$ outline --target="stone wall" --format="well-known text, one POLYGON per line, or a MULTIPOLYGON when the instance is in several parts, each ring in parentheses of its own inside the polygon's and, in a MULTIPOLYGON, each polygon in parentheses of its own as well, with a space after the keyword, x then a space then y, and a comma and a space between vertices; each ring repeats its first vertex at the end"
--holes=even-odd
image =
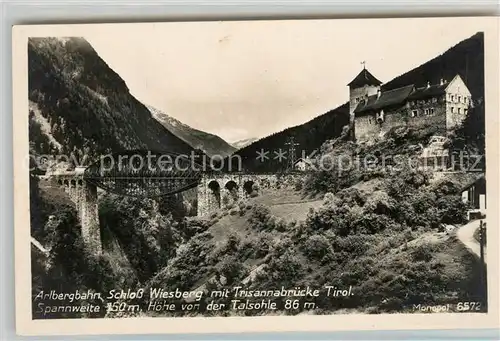
POLYGON ((422 128, 430 127, 437 133, 445 133, 447 125, 446 102, 444 96, 436 101, 430 100, 408 102, 405 106, 384 111, 384 122, 378 123, 375 118, 375 113, 366 114, 355 118, 355 133, 356 141, 361 142, 366 142, 385 137, 390 130, 399 127, 422 128))
POLYGON ((382 123, 376 122, 375 113, 370 113, 355 118, 355 133, 356 141, 361 142, 368 142, 379 138, 383 138, 391 129, 401 126, 407 125, 406 108, 403 107, 384 111, 384 120, 382 123))

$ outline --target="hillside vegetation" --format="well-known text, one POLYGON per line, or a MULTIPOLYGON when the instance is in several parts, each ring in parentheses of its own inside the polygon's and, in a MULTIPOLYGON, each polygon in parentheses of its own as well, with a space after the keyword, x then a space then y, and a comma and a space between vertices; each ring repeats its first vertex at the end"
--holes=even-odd
MULTIPOLYGON (((465 222, 466 205, 462 203, 459 193, 460 183, 448 179, 434 182, 430 173, 405 170, 395 174, 357 181, 355 186, 342 185, 333 193, 326 193, 323 200, 312 200, 300 192, 282 196, 284 201, 301 199, 304 203, 295 202, 295 209, 309 202, 314 204, 292 218, 280 213, 281 202, 273 202, 271 193, 265 193, 206 219, 191 219, 185 225, 195 235, 183 244, 165 268, 149 281, 147 287, 190 290, 200 289, 219 290, 240 285, 250 290, 270 290, 300 286, 320 287, 328 285, 344 288, 351 286, 355 295, 344 299, 319 297, 316 304, 322 308, 313 312, 318 314, 346 310, 374 313, 378 312, 413 311, 413 304, 434 304, 455 303, 461 299, 482 300, 483 289, 478 283, 477 261, 454 237, 443 232, 446 224, 461 224, 465 222)), ((216 299, 220 303, 230 304, 229 299, 216 299)), ((222 311, 217 314, 234 314, 235 312, 222 311)), ((201 303, 206 304, 212 299, 207 299, 201 303)))

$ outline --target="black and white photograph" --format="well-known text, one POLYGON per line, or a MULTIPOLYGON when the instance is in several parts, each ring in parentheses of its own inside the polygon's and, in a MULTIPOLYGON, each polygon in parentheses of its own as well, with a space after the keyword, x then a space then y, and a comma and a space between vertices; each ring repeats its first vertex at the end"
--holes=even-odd
POLYGON ((489 232, 491 215, 486 177, 486 104, 493 98, 485 96, 485 31, 481 18, 426 19, 231 21, 188 23, 110 24, 77 25, 56 35, 33 29, 27 39, 27 110, 13 114, 26 116, 29 154, 22 160, 29 176, 29 210, 23 213, 29 222, 30 254, 23 265, 30 270, 31 320, 156 318, 185 318, 281 316, 488 313, 488 266, 489 232))

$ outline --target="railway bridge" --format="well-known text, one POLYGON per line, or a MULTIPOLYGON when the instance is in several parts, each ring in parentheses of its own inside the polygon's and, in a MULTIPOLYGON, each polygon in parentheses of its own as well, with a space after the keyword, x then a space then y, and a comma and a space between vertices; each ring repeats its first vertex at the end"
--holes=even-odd
POLYGON ((102 252, 101 236, 98 211, 98 188, 106 190, 120 195, 155 198, 196 188, 197 198, 197 216, 205 216, 224 208, 239 200, 250 197, 253 193, 263 189, 277 189, 284 186, 294 185, 297 180, 303 177, 304 173, 250 173, 240 172, 236 173, 204 172, 196 174, 192 172, 161 174, 139 172, 134 174, 129 174, 110 172, 103 175, 95 173, 91 167, 78 167, 71 171, 61 171, 45 176, 46 180, 63 189, 77 208, 78 216, 81 226, 81 231, 85 246, 94 254, 98 254, 102 252))

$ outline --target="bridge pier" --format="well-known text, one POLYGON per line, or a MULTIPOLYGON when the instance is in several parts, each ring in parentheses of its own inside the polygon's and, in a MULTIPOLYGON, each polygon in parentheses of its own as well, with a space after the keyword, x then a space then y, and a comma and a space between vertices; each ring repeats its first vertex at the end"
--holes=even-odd
POLYGON ((80 202, 81 210, 81 218, 82 236, 85 243, 89 250, 96 254, 102 253, 102 247, 100 229, 98 211, 98 206, 97 187, 85 182, 81 189, 79 199, 76 201, 80 202))
POLYGON ((207 194, 208 189, 207 186, 204 181, 201 181, 197 188, 197 216, 205 216, 209 214, 209 207, 208 192, 207 194))
POLYGON ((83 177, 73 173, 68 173, 61 175, 56 175, 57 181, 64 189, 70 199, 75 205, 78 213, 78 217, 80 222, 83 241, 85 246, 91 254, 97 255, 102 253, 102 247, 98 211, 98 206, 97 187, 83 180, 83 177))

